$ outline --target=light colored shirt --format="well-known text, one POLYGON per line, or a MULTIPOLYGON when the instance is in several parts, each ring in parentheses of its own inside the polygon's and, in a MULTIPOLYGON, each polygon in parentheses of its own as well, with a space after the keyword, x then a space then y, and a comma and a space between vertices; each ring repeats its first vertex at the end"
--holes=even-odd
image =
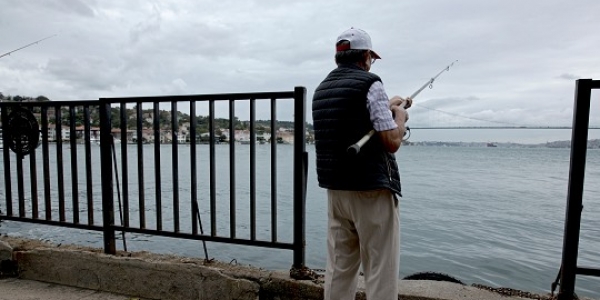
POLYGON ((379 132, 393 129, 397 128, 397 125, 393 119, 391 111, 389 108, 388 103, 389 99, 386 93, 381 81, 375 81, 371 86, 368 92, 367 97, 367 109, 369 110, 370 114, 371 121, 375 130, 379 132))

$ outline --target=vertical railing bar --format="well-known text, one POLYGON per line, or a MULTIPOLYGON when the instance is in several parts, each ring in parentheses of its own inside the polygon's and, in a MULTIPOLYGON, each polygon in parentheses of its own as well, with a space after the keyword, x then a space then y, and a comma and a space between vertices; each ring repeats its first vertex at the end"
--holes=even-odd
POLYGON ((271 98, 270 106, 271 112, 271 136, 270 140, 271 144, 271 187, 271 230, 272 236, 271 238, 272 242, 277 242, 277 149, 276 122, 277 118, 276 107, 276 98, 271 98))
POLYGON ((250 167, 250 231, 250 240, 256 240, 256 130, 255 126, 256 110, 255 99, 251 98, 250 101, 250 167))
POLYGON ((178 120, 177 101, 173 100, 171 103, 171 113, 172 145, 172 168, 173 190, 173 214, 174 232, 180 232, 179 207, 179 187, 178 164, 178 153, 179 129, 178 120))
POLYGON ((160 145, 161 141, 160 122, 160 117, 159 102, 153 102, 153 118, 154 140, 154 159, 155 181, 155 188, 156 222, 156 230, 162 230, 162 216, 161 189, 160 158, 160 145))
POLYGON ((52 218, 51 191, 50 188, 50 170, 49 147, 49 141, 48 132, 49 128, 48 111, 48 106, 43 106, 41 111, 42 143, 42 157, 43 167, 44 189, 44 200, 45 220, 51 220, 52 218))
MULTIPOLYGON (((37 174, 37 165, 36 163, 37 159, 36 155, 36 151, 34 149, 29 155, 30 160, 29 164, 30 168, 30 180, 31 192, 32 214, 32 219, 39 219, 38 202, 38 190, 37 183, 38 185, 37 179, 38 181, 37 174)), ((37 142, 39 143, 39 139, 37 142)))
POLYGON ((591 89, 592 80, 588 79, 580 79, 576 81, 575 98, 573 112, 573 119, 569 176, 566 213, 565 214, 565 221, 560 283, 560 289, 558 295, 558 300, 569 299, 573 299, 577 269, 577 264, 581 224, 581 214, 583 207, 583 198, 589 125, 591 89))
POLYGON ((57 160, 57 171, 58 191, 59 213, 59 221, 63 222, 66 220, 65 213, 65 200, 64 183, 63 164, 62 141, 62 106, 57 105, 55 111, 56 116, 55 121, 57 125, 56 128, 56 144, 57 152, 56 150, 57 160))
POLYGON ((37 178, 36 151, 34 150, 29 154, 30 162, 30 178, 31 188, 32 210, 32 219, 39 219, 38 202, 38 195, 37 178))
POLYGON ((294 167, 293 172, 294 184, 293 191, 294 235, 294 249, 293 268, 299 269, 304 267, 305 261, 305 194, 307 166, 308 161, 305 149, 306 145, 305 136, 305 105, 306 89, 303 87, 296 87, 294 91, 294 167))
POLYGON ((191 180, 191 196, 192 228, 192 234, 196 235, 198 232, 198 217, 200 210, 198 203, 197 184, 197 172, 196 133, 197 120, 196 111, 196 103, 193 99, 190 103, 190 118, 191 123, 190 134, 190 156, 191 172, 190 176, 191 180))
MULTIPOLYGON (((10 162, 10 155, 9 151, 7 134, 3 132, 2 138, 3 140, 3 145, 5 145, 2 150, 3 154, 4 170, 4 177, 6 201, 6 215, 11 217, 13 213, 12 210, 12 182, 10 162)), ((7 124, 8 114, 7 109, 1 109, 1 119, 3 124, 7 124)))
POLYGON ((136 104, 136 114, 137 120, 136 124, 137 152, 137 161, 138 169, 137 167, 138 187, 138 195, 139 217, 139 225, 141 229, 146 229, 145 214, 145 194, 144 171, 143 142, 143 117, 142 102, 138 101, 136 104))
POLYGON ((113 162, 111 152, 112 136, 111 131, 112 127, 111 116, 111 107, 110 103, 100 99, 100 118, 101 134, 100 138, 101 172, 102 196, 102 210, 104 241, 104 252, 108 254, 116 254, 116 242, 114 226, 114 206, 113 183, 113 162))
MULTIPOLYGON (((94 225, 94 213, 93 190, 92 159, 91 154, 91 126, 90 109, 89 105, 85 105, 83 109, 84 117, 84 137, 85 157, 86 179, 86 187, 87 209, 87 213, 88 225, 94 225)), ((96 135, 96 140, 98 137, 96 135)))
POLYGON ((126 103, 121 101, 120 106, 120 110, 121 150, 121 172, 123 209, 122 213, 123 219, 123 227, 129 227, 129 194, 128 171, 128 143, 129 139, 128 134, 128 120, 126 103))
MULTIPOLYGON (((213 139, 212 133, 214 130, 214 116, 215 112, 214 101, 216 100, 209 100, 209 138, 211 139, 209 143, 210 171, 210 207, 211 229, 211 236, 217 236, 216 215, 216 172, 215 149, 215 143, 213 139)), ((231 119, 230 121, 230 127, 231 125, 231 119)), ((230 141, 231 144, 231 138, 230 141)))
POLYGON ((78 190, 77 153, 77 144, 76 121, 76 111, 74 105, 69 105, 69 115, 70 135, 69 139, 70 145, 71 170, 72 196, 73 223, 78 224, 79 222, 79 204, 78 197, 79 199, 78 190))
MULTIPOLYGON (((230 235, 231 239, 236 237, 236 182, 235 149, 235 126, 230 126, 230 140, 229 147, 230 151, 229 156, 230 189, 230 235)), ((230 98, 229 103, 229 120, 235 120, 235 100, 230 98)), ((211 139, 213 133, 211 131, 211 139)))
MULTIPOLYGON (((24 157, 20 154, 16 154, 17 174, 17 179, 18 199, 18 203, 19 217, 23 218, 24 216, 25 218, 25 199, 24 190, 23 167, 23 161, 24 157)), ((17 140, 17 143, 20 143, 20 140, 17 140)))

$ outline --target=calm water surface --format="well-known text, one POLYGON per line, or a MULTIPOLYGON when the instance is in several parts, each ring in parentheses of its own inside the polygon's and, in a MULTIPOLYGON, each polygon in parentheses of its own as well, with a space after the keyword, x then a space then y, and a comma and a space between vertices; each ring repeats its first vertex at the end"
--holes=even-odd
MULTIPOLYGON (((397 154, 401 171, 403 194, 400 204, 401 214, 401 277, 425 271, 446 273, 465 282, 515 288, 535 292, 548 292, 560 266, 568 181, 570 149, 423 147, 402 147, 397 154)), ((600 150, 588 150, 579 257, 579 266, 600 267, 600 150)), ((326 193, 317 185, 314 161, 314 147, 306 146, 309 153, 309 174, 306 210, 306 264, 313 268, 324 268, 326 232, 326 193)), ((219 259, 271 269, 286 270, 290 268, 293 253, 287 251, 208 243, 209 256, 219 259)), ((0 228, 0 233, 65 243, 73 243, 102 247, 101 233, 4 221, 0 228)), ((282 145, 277 150, 278 185, 278 231, 280 241, 291 241, 292 146, 282 145)), ((270 238, 270 145, 257 145, 257 237, 270 238)), ((249 193, 249 153, 247 145, 237 145, 236 150, 236 234, 243 238, 249 236, 247 197, 249 193)), ((127 233, 128 251, 146 250, 198 257, 203 257, 201 242, 170 239, 127 233)), ((226 236, 230 233, 228 145, 217 145, 218 234, 226 236)), ((163 225, 167 230, 172 226, 172 216, 169 212, 173 191, 171 145, 162 145, 161 149, 163 225)), ((183 231, 189 226, 190 199, 189 146, 181 144, 179 154, 179 190, 183 231)), ((210 230, 208 204, 208 170, 208 146, 198 145, 199 201, 205 231, 210 230)), ((155 223, 153 147, 144 146, 146 213, 148 224, 155 223)), ((130 179, 129 192, 131 200, 130 216, 133 226, 138 222, 137 192, 135 146, 130 146, 130 156, 128 160, 130 179)), ((576 286, 578 295, 600 298, 600 278, 578 276, 576 286)), ((66 199, 70 199, 70 150, 65 149, 66 199)), ((85 203, 84 167, 80 166, 79 185, 80 202, 85 203)), ((94 191, 99 195, 99 160, 95 158, 93 167, 95 176, 94 191)), ((100 221, 100 197, 96 195, 95 220, 100 221)), ((83 158, 83 147, 79 146, 78 161, 83 158)), ((2 193, 0 209, 6 204, 2 193)), ((55 165, 51 177, 55 181, 55 165)), ((96 147, 92 155, 99 155, 96 147)), ((17 187, 13 182, 13 194, 17 187)))

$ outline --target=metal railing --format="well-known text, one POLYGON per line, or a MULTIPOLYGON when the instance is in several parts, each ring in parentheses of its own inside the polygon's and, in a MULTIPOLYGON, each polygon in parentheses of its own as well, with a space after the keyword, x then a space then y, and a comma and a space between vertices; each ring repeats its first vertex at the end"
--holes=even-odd
POLYGON ((93 185, 94 179, 92 167, 92 146, 90 142, 90 110, 98 110, 98 101, 63 101, 59 102, 0 102, 3 137, 3 173, 4 201, 0 201, 0 205, 5 205, 0 218, 4 219, 91 230, 101 230, 102 226, 95 221, 93 212, 96 208, 93 185), (12 153, 9 148, 10 131, 9 124, 9 112, 21 108, 32 111, 39 121, 40 139, 37 149, 26 156, 12 153), (79 140, 84 142, 84 167, 80 166, 80 161, 77 144, 77 135, 75 111, 81 109, 84 121, 84 136, 79 140), (84 174, 86 193, 85 207, 81 207, 79 174, 84 174), (87 220, 81 220, 81 209, 87 211, 87 220), (13 190, 13 181, 17 182, 17 191, 16 200, 13 190), (70 174, 65 169, 65 164, 70 164, 70 174), (18 202, 18 209, 14 209, 13 202, 18 202), (24 168, 24 164, 29 164, 28 172, 24 168), (67 118, 63 117, 63 113, 67 113, 67 118))
POLYGON ((573 113, 573 125, 571 143, 571 153, 565 224, 561 270, 559 274, 560 282, 560 287, 558 295, 558 300, 574 299, 575 287, 575 279, 576 275, 600 276, 600 268, 579 267, 577 262, 579 247, 580 228, 583 205, 582 201, 583 197, 589 123, 590 111, 591 89, 600 89, 600 80, 580 79, 576 81, 575 98, 573 113))
POLYGON ((39 119, 41 134, 41 159, 34 150, 27 158, 17 157, 6 147, 10 134, 4 125, 3 165, 4 169, 4 199, 0 199, 0 219, 99 231, 103 232, 104 252, 116 254, 116 232, 130 232, 175 238, 293 250, 293 268, 303 268, 305 260, 305 226, 304 222, 308 158, 305 148, 306 91, 305 87, 296 87, 294 91, 280 92, 119 98, 103 98, 98 101, 1 102, 2 123, 7 124, 8 113, 12 108, 23 107, 33 111, 39 119), (293 169, 278 172, 277 113, 277 103, 282 100, 293 100, 293 169), (249 145, 242 145, 249 156, 247 162, 248 182, 238 183, 238 146, 235 142, 236 102, 249 106, 249 145), (257 175, 257 151, 256 102, 265 103, 270 107, 270 158, 264 163, 271 167, 257 175), (221 103, 227 104, 229 111, 228 137, 230 142, 225 145, 218 145, 215 106, 221 103), (292 240, 284 240, 277 228, 282 225, 278 215, 282 203, 291 209, 291 224, 285 224, 285 228, 292 228, 292 240), (208 140, 198 132, 198 105, 207 106, 208 114, 208 140), (290 194, 281 195, 277 190, 279 178, 292 178, 290 194), (181 111, 190 111, 185 138, 181 137, 181 111), (270 212, 268 216, 268 228, 257 233, 259 225, 263 226, 266 206, 270 212), (209 214, 208 232, 203 231, 201 214, 209 214), (228 157, 224 163, 228 171, 216 164, 228 153, 228 157), (12 189, 15 179, 18 187, 16 198, 12 189), (199 205, 200 197, 208 202, 204 207, 199 205), (247 234, 241 234, 239 228, 248 228, 247 234), (261 214, 257 214, 257 203, 260 203, 261 214), (24 171, 24 163, 29 165, 29 172, 24 171), (228 215, 218 214, 228 208, 228 215), (100 124, 92 123, 96 115, 100 124), (239 211, 243 211, 245 217, 239 218, 239 211), (199 167, 200 160, 208 166, 199 167), (18 202, 18 211, 12 206, 18 202), (99 157, 100 167, 94 160, 99 157), (25 185, 30 185, 27 195, 25 185), (259 196, 256 187, 262 189, 259 196), (248 222, 240 225, 240 219, 248 222), (120 219, 115 220, 116 211, 120 219), (167 105, 170 109, 160 110, 167 105))

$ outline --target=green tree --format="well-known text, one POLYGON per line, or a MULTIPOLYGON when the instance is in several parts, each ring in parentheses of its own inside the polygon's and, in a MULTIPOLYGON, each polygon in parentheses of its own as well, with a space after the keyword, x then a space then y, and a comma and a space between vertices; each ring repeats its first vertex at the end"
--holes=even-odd
POLYGON ((120 128, 121 123, 120 122, 120 108, 116 107, 111 107, 111 127, 114 128, 120 128))

